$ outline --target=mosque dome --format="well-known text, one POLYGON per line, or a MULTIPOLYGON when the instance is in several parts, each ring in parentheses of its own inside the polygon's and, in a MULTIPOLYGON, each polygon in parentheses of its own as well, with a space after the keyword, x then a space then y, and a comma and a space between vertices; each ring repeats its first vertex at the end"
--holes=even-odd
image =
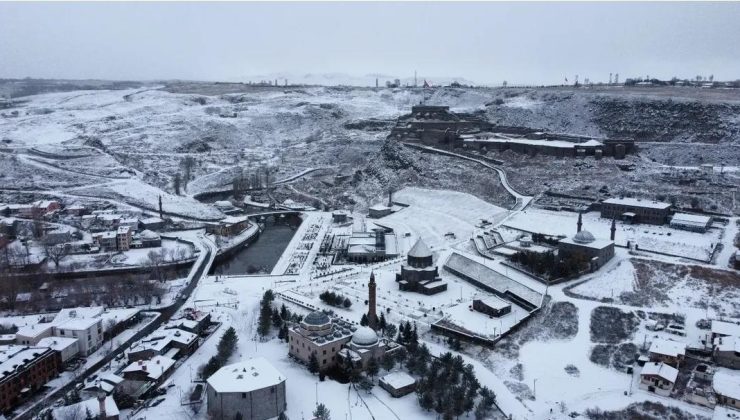
POLYGON ((302 320, 304 324, 317 326, 321 325, 328 324, 330 321, 329 317, 324 313, 319 311, 315 311, 310 313, 302 320))
POLYGON ((585 230, 582 230, 579 232, 573 237, 573 241, 577 243, 583 244, 587 244, 593 242, 595 239, 593 235, 589 232, 585 230))
POLYGON ((369 346, 374 345, 378 343, 378 337, 375 331, 368 327, 361 327, 353 334, 351 342, 356 345, 361 346, 369 346))

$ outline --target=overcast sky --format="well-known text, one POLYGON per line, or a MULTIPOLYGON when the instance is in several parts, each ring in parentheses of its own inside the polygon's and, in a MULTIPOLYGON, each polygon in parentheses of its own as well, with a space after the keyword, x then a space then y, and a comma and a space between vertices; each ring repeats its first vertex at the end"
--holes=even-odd
POLYGON ((575 74, 597 81, 607 81, 610 73, 619 73, 622 80, 629 76, 690 77, 713 74, 717 80, 740 79, 740 3, 306 3, 0 3, 0 77, 36 77, 53 78, 245 80, 251 75, 284 73, 343 73, 360 76, 376 73, 407 77, 417 69, 421 77, 449 76, 462 77, 481 83, 560 83, 566 75, 571 81, 575 74))

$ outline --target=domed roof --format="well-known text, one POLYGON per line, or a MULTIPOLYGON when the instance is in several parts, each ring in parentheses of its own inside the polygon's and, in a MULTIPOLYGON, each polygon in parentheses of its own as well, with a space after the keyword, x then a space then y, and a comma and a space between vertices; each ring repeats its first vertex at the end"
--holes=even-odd
POLYGON ((303 320, 304 323, 308 325, 323 325, 329 323, 330 321, 329 317, 325 313, 318 311, 314 311, 307 315, 303 320))
POLYGON ((595 239, 593 235, 589 232, 585 230, 582 230, 579 232, 573 237, 573 241, 577 243, 585 244, 593 242, 595 239))
POLYGON ((425 242, 420 238, 419 238, 409 252, 408 256, 412 257, 421 258, 428 257, 432 256, 432 254, 425 242))
POLYGON ((353 344, 360 346, 368 346, 376 344, 378 341, 378 337, 374 330, 368 327, 359 327, 353 335, 351 340, 353 344))

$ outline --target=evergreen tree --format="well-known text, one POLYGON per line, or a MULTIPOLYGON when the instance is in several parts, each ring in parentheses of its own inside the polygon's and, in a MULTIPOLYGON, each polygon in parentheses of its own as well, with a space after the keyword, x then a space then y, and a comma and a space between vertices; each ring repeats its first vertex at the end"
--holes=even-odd
POLYGON ((86 407, 85 410, 85 420, 94 420, 95 418, 89 408, 90 407, 86 407))
POLYGON ((418 394, 418 400, 420 407, 424 409, 425 411, 429 411, 433 409, 435 401, 434 397, 431 391, 425 391, 422 393, 418 394))
POLYGON ((379 319, 378 325, 379 329, 384 333, 387 326, 387 324, 386 319, 383 312, 381 312, 379 319))
POLYGON ((315 374, 319 372, 320 368, 319 362, 315 353, 313 353, 310 355, 308 367, 310 372, 315 374))
POLYGON ((359 381, 357 385, 361 390, 363 390, 368 393, 371 391, 374 386, 374 384, 370 379, 365 376, 362 376, 359 381))
POLYGON ((280 310, 280 316, 283 321, 287 321, 291 318, 290 314, 291 315, 287 308, 284 304, 282 304, 280 310))
POLYGON ((349 298, 345 298, 343 302, 344 309, 345 308, 350 308, 352 306, 352 302, 349 298))
POLYGON ((384 334, 387 338, 392 339, 396 335, 397 329, 395 325, 391 323, 388 323, 384 332, 384 334))
POLYGON ((367 369, 367 373, 373 378, 379 373, 380 366, 376 358, 372 356, 368 363, 367 369))
POLYGON ((360 321, 360 325, 363 326, 368 326, 369 324, 368 318, 366 313, 365 315, 363 312, 363 314, 360 321))
POLYGON ((279 328, 281 327, 283 322, 279 312, 277 308, 272 309, 272 323, 274 327, 279 328))
POLYGON ((382 357, 381 362, 381 366, 382 366, 384 370, 389 371, 393 369, 395 365, 396 361, 393 355, 389 353, 385 353, 382 357))
POLYGON ((235 350, 238 339, 238 337, 234 328, 230 326, 225 332, 222 336, 217 346, 217 353, 218 357, 221 361, 225 363, 235 350))
POLYGON ((401 364, 406 360, 408 353, 404 348, 400 348, 395 354, 395 357, 398 363, 401 364))
POLYGON ((331 420, 330 412, 328 408, 322 403, 319 403, 316 408, 313 412, 313 416, 318 420, 331 420))
POLYGON ((272 313, 270 305, 263 300, 262 305, 260 309, 260 314, 258 320, 258 334, 263 337, 269 334, 271 325, 271 317, 272 313))
POLYGON ((287 341, 289 336, 287 324, 284 323, 281 327, 278 334, 278 338, 282 340, 286 340, 287 341))

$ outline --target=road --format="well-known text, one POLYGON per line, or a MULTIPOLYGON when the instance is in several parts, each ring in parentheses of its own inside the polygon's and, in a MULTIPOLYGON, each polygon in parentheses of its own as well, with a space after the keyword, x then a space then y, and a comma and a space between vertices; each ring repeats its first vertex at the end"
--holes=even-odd
POLYGON ((60 398, 78 384, 84 384, 85 379, 100 369, 126 350, 130 345, 158 328, 172 317, 183 305, 195 289, 201 279, 207 275, 214 261, 216 254, 214 250, 215 246, 210 240, 199 234, 201 249, 201 257, 196 262, 189 276, 190 281, 170 306, 164 308, 151 310, 161 313, 159 317, 105 357, 79 374, 76 379, 46 396, 14 418, 18 420, 31 420, 43 409, 51 406, 55 400, 60 398))

